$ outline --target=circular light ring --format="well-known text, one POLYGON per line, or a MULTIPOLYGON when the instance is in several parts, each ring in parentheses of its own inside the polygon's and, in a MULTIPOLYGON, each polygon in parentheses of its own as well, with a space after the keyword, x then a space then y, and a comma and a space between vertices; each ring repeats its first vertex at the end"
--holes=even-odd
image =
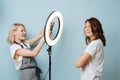
POLYGON ((48 17, 46 23, 45 27, 44 31, 45 29, 44 33, 45 37, 43 38, 45 38, 45 42, 50 46, 51 46, 55 45, 58 41, 61 35, 63 27, 63 19, 62 14, 58 11, 53 11, 48 17), (49 36, 50 28, 50 24, 54 18, 56 18, 57 17, 59 25, 58 26, 58 31, 54 39, 52 41, 49 36))

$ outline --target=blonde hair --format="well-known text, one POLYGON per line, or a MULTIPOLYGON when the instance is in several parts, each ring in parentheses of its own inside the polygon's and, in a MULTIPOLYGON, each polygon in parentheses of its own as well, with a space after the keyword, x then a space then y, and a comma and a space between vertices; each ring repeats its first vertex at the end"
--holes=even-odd
POLYGON ((19 23, 14 23, 11 27, 10 32, 9 30, 9 34, 7 40, 9 44, 13 44, 15 41, 15 37, 13 33, 15 31, 19 28, 17 27, 23 26, 25 29, 25 26, 23 24, 19 23))

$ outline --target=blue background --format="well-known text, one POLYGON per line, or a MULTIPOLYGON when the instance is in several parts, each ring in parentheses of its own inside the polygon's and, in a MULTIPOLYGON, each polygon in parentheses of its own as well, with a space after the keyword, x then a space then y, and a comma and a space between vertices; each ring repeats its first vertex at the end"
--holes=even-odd
MULTIPOLYGON (((98 18, 102 24, 105 34, 107 42, 107 46, 105 48, 105 60, 104 71, 103 80, 120 80, 120 50, 120 46, 119 48, 120 42, 120 31, 119 33, 120 25, 120 0, 0 0, 0 80, 19 80, 19 71, 16 71, 12 60, 9 48, 9 45, 6 40, 10 27, 13 23, 18 22, 22 23, 26 26, 27 32, 27 38, 31 38, 38 34, 42 28, 44 28, 45 23, 48 16, 53 10, 59 10, 62 14, 64 19, 64 23, 62 35, 60 39, 56 45, 52 47, 52 80, 80 80, 80 69, 76 69, 74 65, 75 61, 79 56, 85 48, 86 46, 84 38, 84 31, 83 33, 84 25, 84 21, 88 18, 93 17, 91 16, 98 18)), ((41 68, 43 71, 42 78, 42 80, 45 75, 48 69, 48 62, 47 45, 45 44, 40 53, 36 58, 38 64, 41 68)), ((48 76, 47 74, 47 79, 45 80, 48 80, 48 76)))

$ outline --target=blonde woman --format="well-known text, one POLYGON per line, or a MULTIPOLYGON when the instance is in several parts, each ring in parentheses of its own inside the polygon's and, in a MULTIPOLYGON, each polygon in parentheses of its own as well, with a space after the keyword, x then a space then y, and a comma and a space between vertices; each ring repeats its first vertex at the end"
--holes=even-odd
MULTIPOLYGON (((38 55, 38 54, 42 48, 43 45, 45 41, 44 40, 44 30, 41 31, 38 35, 31 39, 27 40, 26 39, 26 35, 27 33, 24 25, 20 23, 14 23, 11 28, 9 32, 8 39, 7 39, 10 44, 10 49, 12 57, 13 60, 16 68, 18 70, 21 72, 20 76, 20 80, 40 80, 40 70, 38 66, 37 65, 36 61, 34 57, 38 55), (36 42, 36 41, 40 40, 36 47, 35 47, 32 51, 30 46, 36 42)), ((52 27, 55 24, 51 24, 52 27)))

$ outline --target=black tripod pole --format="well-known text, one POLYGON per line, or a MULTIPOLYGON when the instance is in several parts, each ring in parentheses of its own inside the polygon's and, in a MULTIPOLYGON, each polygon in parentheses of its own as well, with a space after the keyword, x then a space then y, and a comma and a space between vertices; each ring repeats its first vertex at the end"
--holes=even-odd
POLYGON ((52 51, 52 47, 50 45, 47 50, 48 51, 49 59, 49 80, 51 80, 51 59, 52 51))

